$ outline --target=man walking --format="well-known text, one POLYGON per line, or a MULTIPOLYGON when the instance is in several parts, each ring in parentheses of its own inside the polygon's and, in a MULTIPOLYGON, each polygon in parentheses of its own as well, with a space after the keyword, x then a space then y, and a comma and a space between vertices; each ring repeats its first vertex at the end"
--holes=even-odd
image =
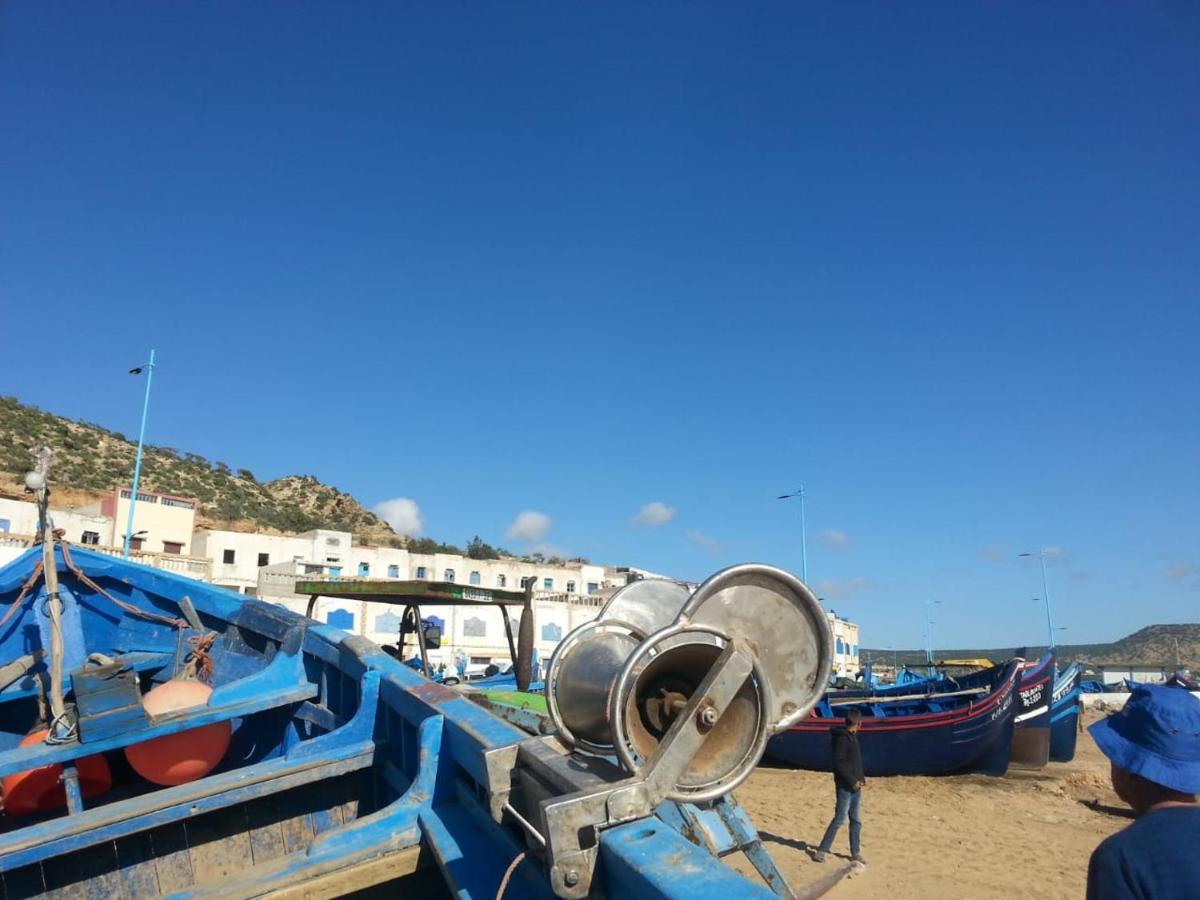
POLYGON ((842 824, 849 818, 849 837, 852 861, 865 865, 860 849, 861 822, 860 813, 862 789, 865 783, 862 761, 857 735, 861 725, 861 713, 853 708, 846 711, 845 726, 835 728, 831 731, 836 802, 835 813, 826 830, 819 849, 812 856, 814 861, 823 863, 842 824))
POLYGON ((1154 900, 1181 900, 1200 896, 1200 809, 1196 796, 1200 791, 1200 701, 1183 689, 1156 685, 1138 686, 1121 711, 1089 727, 1099 749, 1110 759, 1112 786, 1119 797, 1133 808, 1137 821, 1101 843, 1091 856, 1088 871, 1087 900, 1131 900, 1150 897, 1154 900))

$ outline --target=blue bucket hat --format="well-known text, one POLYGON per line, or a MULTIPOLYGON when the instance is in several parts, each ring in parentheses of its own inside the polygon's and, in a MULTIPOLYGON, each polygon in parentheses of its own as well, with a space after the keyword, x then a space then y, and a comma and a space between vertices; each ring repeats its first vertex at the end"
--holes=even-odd
POLYGON ((1185 793, 1200 793, 1200 701, 1186 690, 1158 685, 1144 685, 1135 689, 1122 710, 1090 726, 1089 730, 1100 750, 1118 767, 1164 787, 1185 793))

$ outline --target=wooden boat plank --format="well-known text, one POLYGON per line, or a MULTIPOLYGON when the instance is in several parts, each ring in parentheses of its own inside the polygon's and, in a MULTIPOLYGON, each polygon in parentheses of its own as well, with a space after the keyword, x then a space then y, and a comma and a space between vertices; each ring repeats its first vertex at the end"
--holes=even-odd
POLYGON ((82 883, 88 900, 106 900, 123 895, 123 883, 119 873, 115 842, 107 841, 101 844, 85 849, 77 855, 82 883))
MULTIPOLYGON (((0 871, 18 867, 27 863, 193 816, 370 766, 377 748, 372 742, 361 742, 341 749, 341 758, 277 759, 140 797, 133 798, 27 828, 0 841, 0 871)), ((156 856, 162 857, 155 845, 156 856)))
POLYGON ((159 884, 153 852, 153 836, 135 835, 118 839, 114 842, 118 866, 118 876, 121 882, 122 887, 117 896, 139 898, 157 895, 159 891, 159 884))
POLYGON ((268 803, 251 803, 244 806, 247 818, 247 833, 249 834, 253 861, 255 865, 279 858, 286 853, 282 830, 277 815, 268 803))
POLYGON ((151 836, 159 892, 165 894, 186 889, 192 885, 193 877, 185 827, 183 822, 175 822, 155 830, 151 836))
POLYGON ((253 866, 253 860, 249 835, 246 830, 244 814, 240 816, 231 833, 229 813, 240 813, 240 810, 229 810, 202 816, 186 823, 191 864, 194 884, 217 884, 239 877, 253 866))

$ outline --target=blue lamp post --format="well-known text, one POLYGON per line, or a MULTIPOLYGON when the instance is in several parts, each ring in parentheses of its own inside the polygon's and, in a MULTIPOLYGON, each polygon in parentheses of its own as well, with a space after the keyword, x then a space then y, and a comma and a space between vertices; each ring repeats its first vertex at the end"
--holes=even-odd
POLYGON ((800 506, 801 532, 802 566, 802 580, 806 585, 808 582, 807 559, 806 524, 805 521, 805 489, 803 485, 796 491, 785 495, 781 495, 776 499, 783 500, 794 498, 798 498, 800 506))
POLYGON ((138 375, 145 372, 147 376, 139 436, 135 460, 135 466, 126 528, 123 544, 123 558, 128 560, 133 532, 135 508, 138 496, 145 432, 152 380, 153 371, 155 366, 155 351, 151 349, 148 364, 130 369, 130 375, 138 375))
MULTIPOLYGON (((1049 650, 1055 649, 1055 634, 1056 630, 1053 621, 1050 595, 1048 589, 1048 585, 1046 569, 1046 556, 1044 548, 1038 551, 1036 555, 1040 563, 1041 576, 1043 584, 1043 597, 1045 602, 1049 644, 1049 650)), ((1019 557, 1033 557, 1033 553, 1026 552, 1018 554, 1019 557)))

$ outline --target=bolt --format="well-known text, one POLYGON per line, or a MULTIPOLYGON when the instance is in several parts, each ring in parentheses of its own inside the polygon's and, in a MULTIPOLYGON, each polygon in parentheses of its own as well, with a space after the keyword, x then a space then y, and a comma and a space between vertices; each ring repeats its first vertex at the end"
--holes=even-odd
POLYGON ((701 725, 710 728, 714 726, 718 718, 715 708, 708 706, 704 706, 699 712, 699 721, 701 725))
POLYGON ((564 883, 566 887, 573 888, 579 884, 580 878, 578 871, 571 869, 564 874, 564 883))

